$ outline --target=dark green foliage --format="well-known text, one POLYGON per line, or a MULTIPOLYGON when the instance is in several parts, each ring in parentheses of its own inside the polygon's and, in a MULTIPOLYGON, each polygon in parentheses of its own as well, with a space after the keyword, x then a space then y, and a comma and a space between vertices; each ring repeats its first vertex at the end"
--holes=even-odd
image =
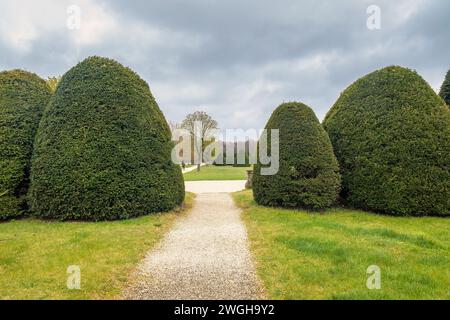
POLYGON ((0 72, 0 220, 17 217, 23 214, 23 210, 26 204, 25 197, 28 187, 30 162, 33 146, 34 137, 43 111, 51 96, 50 90, 43 79, 34 74, 19 70, 0 72))
POLYGON ((450 70, 449 70, 446 75, 445 79, 441 87, 439 95, 443 98, 447 105, 450 107, 450 70))
MULTIPOLYGON (((258 164, 254 166, 253 187, 253 192, 256 202, 263 205, 320 209, 328 207, 334 204, 340 189, 340 178, 338 164, 333 152, 329 138, 311 109, 302 103, 291 102, 280 105, 273 113, 266 126, 268 133, 268 141, 270 141, 270 129, 279 129, 279 172, 274 175, 262 175, 260 170, 262 165, 258 164)), ((271 151, 269 146, 269 156, 271 151)))
POLYGON ((92 57, 85 60, 67 72, 61 80, 40 125, 32 160, 31 183, 29 195, 30 206, 34 215, 47 218, 95 220, 123 219, 151 213, 170 210, 184 200, 184 184, 180 168, 171 162, 171 150, 173 146, 168 125, 149 89, 147 83, 129 69, 112 60, 98 57, 92 57))
POLYGON ((351 206, 396 215, 449 215, 450 183, 450 111, 427 83, 414 71, 394 66, 376 71, 358 80, 345 90, 325 118, 324 125, 329 134, 340 165, 343 181, 342 195, 351 206))

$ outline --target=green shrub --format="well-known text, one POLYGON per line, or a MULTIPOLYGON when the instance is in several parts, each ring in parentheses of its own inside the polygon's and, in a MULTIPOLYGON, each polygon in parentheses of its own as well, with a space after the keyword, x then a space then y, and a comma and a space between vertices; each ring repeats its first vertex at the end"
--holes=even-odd
POLYGON ((19 70, 0 72, 0 220, 17 217, 23 214, 26 203, 25 198, 29 182, 29 168, 35 134, 41 115, 51 96, 50 90, 43 79, 34 74, 19 70))
POLYGON ((441 87, 439 95, 443 98, 447 105, 450 107, 450 70, 449 70, 446 75, 445 79, 441 87))
POLYGON ((416 72, 396 66, 391 66, 374 72, 358 80, 345 90, 331 109, 324 120, 324 126, 329 134, 340 165, 343 181, 342 195, 352 206, 384 213, 398 215, 449 215, 450 183, 450 111, 432 89, 416 72))
MULTIPOLYGON (((291 102, 280 105, 273 113, 265 127, 268 131, 268 141, 270 141, 270 129, 279 129, 279 169, 276 175, 261 175, 260 169, 262 165, 258 164, 254 166, 253 187, 253 192, 256 202, 263 205, 320 209, 333 205, 339 192, 340 184, 340 178, 337 160, 334 155, 329 138, 311 109, 302 103, 291 102)), ((271 153, 269 144, 269 155, 271 153)))
POLYGON ((110 59, 95 57, 91 57, 78 64, 64 75, 42 119, 37 136, 34 154, 32 159, 31 182, 29 197, 30 207, 34 215, 47 218, 66 219, 100 220, 123 219, 151 213, 170 210, 184 200, 184 184, 180 167, 172 163, 171 156, 172 144, 168 125, 149 89, 147 83, 131 70, 110 59))

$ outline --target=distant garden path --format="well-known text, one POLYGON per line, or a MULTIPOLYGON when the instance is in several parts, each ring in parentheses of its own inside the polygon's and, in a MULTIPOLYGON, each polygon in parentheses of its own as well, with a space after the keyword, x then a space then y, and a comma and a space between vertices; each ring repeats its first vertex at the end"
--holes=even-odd
POLYGON ((230 195, 226 193, 243 189, 244 181, 196 181, 186 183, 186 190, 197 193, 194 206, 187 216, 180 219, 166 236, 158 247, 150 252, 138 268, 138 273, 134 282, 125 294, 125 298, 132 299, 256 299, 264 297, 258 281, 250 252, 248 246, 246 229, 240 217, 241 212, 234 204, 230 195))
MULTIPOLYGON (((184 169, 182 169, 182 172, 183 174, 186 173, 196 170, 197 170, 197 165, 193 165, 189 167, 187 167, 184 169)), ((205 164, 203 163, 199 166, 204 166, 205 164)))

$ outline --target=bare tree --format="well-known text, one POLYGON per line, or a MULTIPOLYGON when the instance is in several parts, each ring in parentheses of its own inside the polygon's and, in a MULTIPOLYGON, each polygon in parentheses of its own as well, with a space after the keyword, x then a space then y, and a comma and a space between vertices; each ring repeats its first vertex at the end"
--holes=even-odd
MULTIPOLYGON (((189 132, 191 136, 194 140, 194 147, 197 159, 201 159, 201 156, 206 146, 205 142, 213 132, 213 131, 218 129, 218 123, 209 115, 203 111, 197 111, 193 113, 188 114, 181 124, 181 127, 189 132)), ((197 171, 200 171, 200 160, 197 164, 197 171)))

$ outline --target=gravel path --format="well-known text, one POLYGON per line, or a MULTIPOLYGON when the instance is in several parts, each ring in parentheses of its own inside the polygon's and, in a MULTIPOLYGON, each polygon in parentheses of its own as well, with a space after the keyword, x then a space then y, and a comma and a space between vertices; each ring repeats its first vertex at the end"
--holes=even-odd
MULTIPOLYGON (((197 165, 193 165, 193 166, 183 169, 182 170, 183 175, 185 173, 187 173, 193 171, 197 169, 197 165)), ((203 163, 199 166, 203 166, 206 164, 204 163, 203 163)))
MULTIPOLYGON (((199 192, 196 197, 194 206, 187 216, 180 219, 169 232, 158 247, 150 252, 138 268, 135 279, 123 296, 128 299, 256 299, 263 298, 262 290, 256 275, 251 255, 248 246, 246 229, 240 218, 240 211, 234 204, 229 193, 210 193, 210 187, 209 183, 203 182, 203 190, 209 193, 203 193, 197 185, 199 192)), ((224 189, 228 191, 229 187, 225 182, 224 189)))

